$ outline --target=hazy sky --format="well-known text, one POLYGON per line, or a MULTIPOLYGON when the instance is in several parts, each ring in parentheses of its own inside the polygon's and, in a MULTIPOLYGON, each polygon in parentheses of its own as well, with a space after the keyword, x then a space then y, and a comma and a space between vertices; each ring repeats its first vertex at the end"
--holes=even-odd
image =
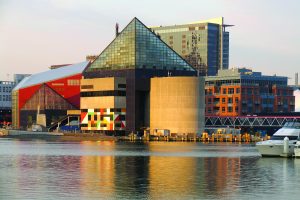
POLYGON ((294 83, 294 72, 300 72, 300 28, 299 24, 300 18, 300 1, 296 0, 174 0, 67 0, 0 0, 0 55, 1 67, 0 80, 6 80, 8 73, 11 80, 14 73, 35 73, 47 70, 50 65, 58 64, 73 63, 84 61, 87 54, 98 54, 113 40, 115 23, 119 23, 121 29, 130 22, 133 17, 138 17, 145 25, 171 25, 178 24, 223 16, 226 23, 236 25, 230 29, 230 66, 242 66, 249 67, 256 71, 261 71, 265 74, 271 75, 276 74, 291 77, 290 81, 294 83))

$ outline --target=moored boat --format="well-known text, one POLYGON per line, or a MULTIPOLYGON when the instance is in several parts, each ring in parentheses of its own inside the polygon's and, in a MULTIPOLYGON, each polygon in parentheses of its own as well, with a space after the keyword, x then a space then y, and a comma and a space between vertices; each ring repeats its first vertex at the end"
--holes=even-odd
POLYGON ((286 122, 284 126, 274 133, 270 140, 258 142, 257 141, 256 146, 259 152, 262 156, 280 156, 289 157, 293 155, 294 153, 294 147, 300 136, 300 122, 286 122))

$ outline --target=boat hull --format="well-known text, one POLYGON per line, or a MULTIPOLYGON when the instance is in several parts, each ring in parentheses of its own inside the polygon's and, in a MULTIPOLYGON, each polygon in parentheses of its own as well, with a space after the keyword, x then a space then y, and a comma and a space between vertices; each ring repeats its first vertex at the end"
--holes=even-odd
POLYGON ((298 158, 300 158, 300 145, 298 143, 298 141, 294 148, 294 156, 298 158))
POLYGON ((265 144, 257 144, 256 147, 261 155, 264 157, 278 157, 282 156, 287 157, 285 156, 289 157, 293 155, 294 153, 294 146, 293 144, 289 144, 289 152, 286 154, 283 153, 284 148, 283 143, 281 144, 276 144, 269 143, 265 144))

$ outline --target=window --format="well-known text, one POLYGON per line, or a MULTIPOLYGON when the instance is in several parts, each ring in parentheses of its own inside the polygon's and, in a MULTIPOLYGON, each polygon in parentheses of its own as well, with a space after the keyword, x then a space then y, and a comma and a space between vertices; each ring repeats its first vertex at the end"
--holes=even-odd
POLYGON ((225 107, 222 107, 222 112, 225 113, 225 107))
POLYGON ((228 107, 228 112, 232 112, 233 111, 232 107, 228 107))
POLYGON ((238 112, 238 106, 235 107, 235 112, 239 113, 238 112))
POLYGON ((228 94, 234 94, 234 88, 229 88, 228 90, 228 94))
POLYGON ((53 83, 50 85, 55 86, 64 86, 64 83, 53 83))
POLYGON ((226 88, 223 88, 223 94, 226 94, 227 93, 226 88))
POLYGON ((232 98, 228 98, 228 103, 232 103, 232 98))
POLYGON ((208 98, 208 104, 211 104, 212 101, 211 98, 208 98))
POLYGON ((252 89, 250 88, 248 88, 247 93, 248 95, 252 95, 252 89))
POLYGON ((105 96, 126 96, 126 91, 115 90, 113 91, 99 91, 85 92, 81 92, 81 95, 79 96, 84 97, 90 97, 105 96))
POLYGON ((225 103, 226 102, 225 98, 222 98, 222 103, 225 103))
POLYGON ((81 85, 81 89, 93 89, 93 85, 81 85))
POLYGON ((242 88, 242 94, 246 94, 246 89, 244 88, 242 88))
POLYGON ((118 84, 118 88, 126 88, 126 84, 118 84))
POLYGON ((239 98, 237 97, 235 97, 235 103, 239 103, 239 98))

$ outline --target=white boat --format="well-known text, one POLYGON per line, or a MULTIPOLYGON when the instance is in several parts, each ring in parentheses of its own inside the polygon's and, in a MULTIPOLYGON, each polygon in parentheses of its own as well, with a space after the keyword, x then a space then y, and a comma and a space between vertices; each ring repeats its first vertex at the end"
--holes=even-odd
POLYGON ((280 156, 289 157, 293 155, 294 153, 294 147, 300 136, 300 122, 286 122, 284 126, 274 133, 270 140, 259 142, 256 143, 256 146, 259 152, 262 156, 280 156), (284 144, 285 142, 286 146, 284 144))
POLYGON ((294 153, 295 157, 300 158, 300 141, 297 141, 294 147, 294 153))

